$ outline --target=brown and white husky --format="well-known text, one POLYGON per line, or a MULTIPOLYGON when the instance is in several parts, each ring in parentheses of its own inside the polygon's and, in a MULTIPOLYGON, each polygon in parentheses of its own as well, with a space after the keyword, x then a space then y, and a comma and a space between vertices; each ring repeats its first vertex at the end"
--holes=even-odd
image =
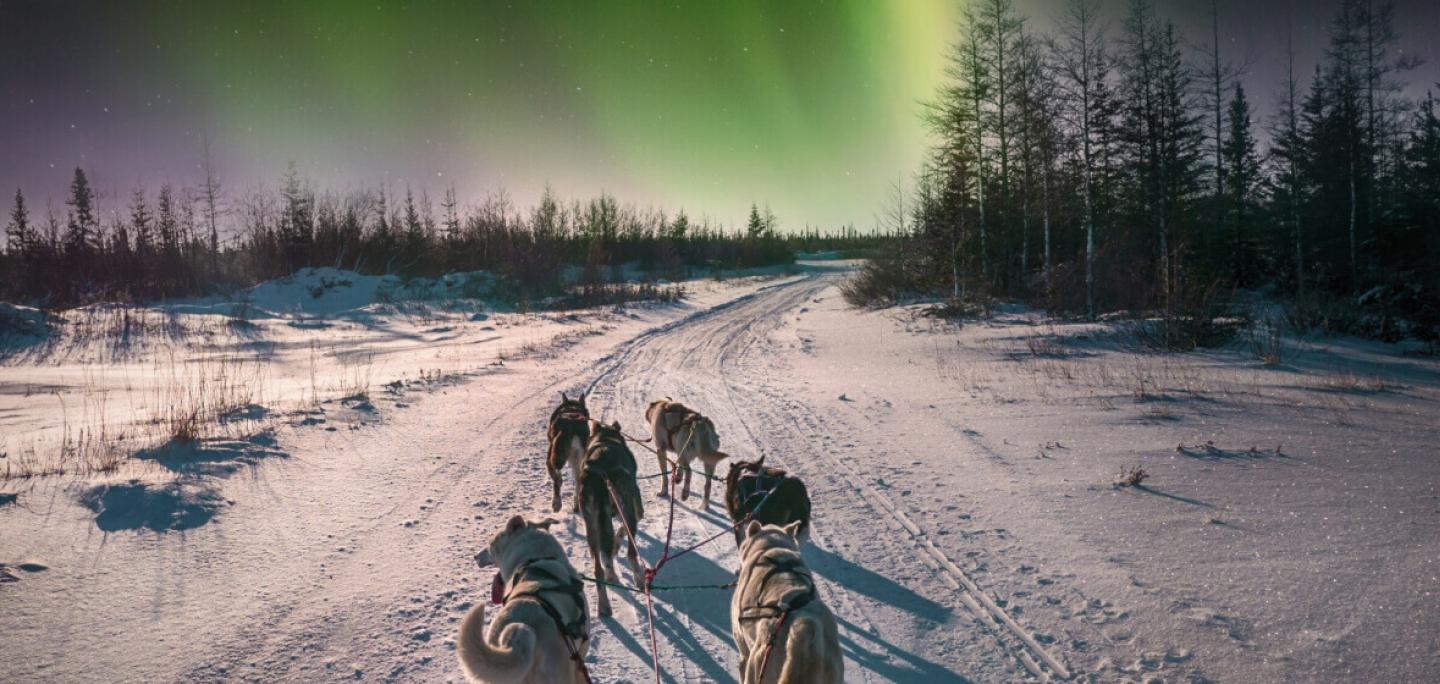
POLYGON ((676 458, 676 480, 680 478, 683 470, 683 489, 679 495, 682 500, 688 499, 691 486, 691 463, 698 457, 702 462, 706 476, 704 485, 703 506, 709 508, 712 482, 716 468, 728 455, 720 450, 719 437, 713 422, 699 413, 669 398, 652 402, 646 412, 661 473, 661 497, 670 496, 670 478, 667 474, 669 463, 667 453, 674 453, 676 458))
POLYGON ((572 399, 562 392, 562 401, 551 414, 548 429, 548 450, 546 464, 553 486, 552 512, 559 512, 561 508, 561 490, 563 479, 563 468, 568 464, 576 488, 572 512, 580 512, 580 498, 579 475, 590 433, 590 418, 583 394, 576 399, 572 399))

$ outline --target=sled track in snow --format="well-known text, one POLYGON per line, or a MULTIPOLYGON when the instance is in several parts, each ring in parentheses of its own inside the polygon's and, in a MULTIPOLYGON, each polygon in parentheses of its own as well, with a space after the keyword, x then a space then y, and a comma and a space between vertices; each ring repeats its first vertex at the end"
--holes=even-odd
POLYGON ((885 511, 907 531, 913 544, 922 552, 921 558, 937 571, 952 589, 963 592, 961 598, 977 617, 998 625, 1003 632, 996 634, 997 639, 1034 675, 1043 680, 1050 680, 1052 676, 1064 680, 1072 678, 1069 669, 1040 645, 1029 631, 1018 623, 962 569, 947 557, 928 537, 925 531, 918 525, 886 495, 868 484, 843 460, 824 455, 825 460, 838 470, 849 486, 867 500, 874 508, 885 511), (1007 633, 1023 645, 1019 648, 1007 642, 1002 633, 1007 633))
MULTIPOLYGON (((877 509, 891 516, 908 534, 912 543, 921 551, 920 557, 953 589, 961 592, 961 599, 977 618, 999 627, 995 632, 996 639, 1036 677, 1047 681, 1053 678, 1068 680, 1073 676, 1067 666, 1043 647, 1026 628, 1017 622, 967 573, 953 562, 929 539, 929 535, 888 496, 869 484, 843 459, 834 458, 826 449, 816 449, 816 453, 832 466, 832 472, 877 509), (1007 643, 1012 638, 1020 643, 1007 643)), ((792 414, 792 421, 799 433, 809 432, 792 414)), ((732 381, 726 381, 732 390, 745 391, 732 381)), ((792 410, 804 407, 792 406, 792 410)))
MULTIPOLYGON (((716 358, 695 358, 697 364, 712 364, 733 414, 758 452, 766 452, 736 398, 756 396, 757 388, 751 381, 750 355, 753 350, 766 344, 768 336, 755 325, 762 318, 774 318, 829 286, 830 279, 814 276, 771 285, 717 307, 701 311, 636 336, 595 364, 600 370, 586 387, 586 393, 601 399, 596 405, 612 409, 618 378, 648 345, 664 336, 726 314, 770 295, 778 300, 754 318, 727 325, 703 343, 716 349, 716 358)), ((1072 673, 1065 663, 1045 649, 1026 628, 1009 615, 970 575, 954 563, 930 540, 928 533, 888 496, 871 485, 851 465, 819 448, 810 450, 829 466, 827 474, 858 494, 872 509, 886 513, 905 531, 910 543, 920 552, 916 555, 950 588, 959 593, 959 599, 1008 655, 1040 681, 1072 679, 1072 673)), ((793 405, 784 398, 764 389, 758 390, 800 437, 813 436, 815 429, 802 423, 797 412, 811 413, 805 407, 793 405)))
POLYGON ((652 328, 624 342, 619 348, 598 360, 595 365, 602 367, 599 373, 586 385, 584 393, 591 396, 599 385, 624 366, 641 346, 655 338, 685 326, 708 319, 755 300, 759 297, 773 290, 812 281, 814 276, 805 278, 785 281, 764 286, 750 293, 716 306, 693 313, 674 321, 652 328))

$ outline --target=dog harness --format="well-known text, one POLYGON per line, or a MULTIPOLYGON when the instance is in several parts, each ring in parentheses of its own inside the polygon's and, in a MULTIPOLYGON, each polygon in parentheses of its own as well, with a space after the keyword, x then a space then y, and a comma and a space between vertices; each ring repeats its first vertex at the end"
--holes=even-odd
MULTIPOLYGON (((768 566, 765 574, 761 576, 758 595, 763 596, 766 584, 778 574, 791 574, 804 580, 805 591, 784 601, 785 595, 775 602, 759 604, 742 609, 738 619, 742 621, 753 621, 771 618, 777 619, 766 644, 759 671, 762 678, 767 669, 778 635, 790 613, 803 607, 816 598, 816 592, 813 577, 799 555, 779 557, 763 554, 749 566, 752 573, 758 566, 768 566)), ((743 580, 737 584, 737 591, 741 591, 746 584, 743 580)))
POLYGON ((589 416, 586 414, 577 410, 567 410, 555 415, 552 419, 552 425, 562 421, 568 421, 583 422, 589 420, 589 416))
POLYGON ((619 447, 624 449, 628 452, 623 436, 619 438, 601 435, 597 432, 593 440, 586 451, 586 460, 589 460, 596 453, 612 447, 619 447))
MULTIPOLYGON (((768 568, 760 578, 760 587, 756 594, 763 596, 765 587, 771 579, 780 574, 789 574, 803 579, 806 588, 804 592, 783 603, 779 601, 742 608, 739 620, 750 621, 776 617, 790 611, 798 610, 816 598, 816 591, 813 577, 801 558, 797 555, 793 557, 787 556, 778 558, 762 554, 751 566, 751 572, 762 566, 768 568)), ((742 581, 739 586, 744 586, 749 583, 742 581)))
MULTIPOLYGON (((772 475, 758 472, 743 474, 737 478, 736 486, 741 496, 741 501, 747 503, 754 498, 757 494, 768 493, 776 489, 786 480, 786 476, 772 475)), ((751 515, 754 515, 755 511, 750 511, 751 515)))
POLYGON ((576 665, 586 682, 592 681, 576 644, 588 640, 587 624, 588 620, 587 607, 581 580, 572 574, 566 578, 558 575, 553 571, 536 564, 544 562, 566 563, 565 559, 549 556, 533 558, 521 565, 512 576, 509 589, 499 602, 503 606, 514 598, 525 597, 533 599, 554 622, 576 665), (576 619, 567 622, 554 605, 543 596, 543 592, 557 592, 565 594, 574 601, 579 610, 576 619), (559 582, 559 586, 541 586, 535 580, 536 576, 559 582), (535 583, 535 588, 517 591, 520 584, 527 580, 535 583))
POLYGON ((667 408, 665 412, 668 415, 681 414, 682 418, 680 422, 673 426, 667 428, 667 438, 672 449, 675 447, 675 435, 682 429, 688 426, 693 426, 703 419, 703 415, 682 406, 677 408, 667 408))

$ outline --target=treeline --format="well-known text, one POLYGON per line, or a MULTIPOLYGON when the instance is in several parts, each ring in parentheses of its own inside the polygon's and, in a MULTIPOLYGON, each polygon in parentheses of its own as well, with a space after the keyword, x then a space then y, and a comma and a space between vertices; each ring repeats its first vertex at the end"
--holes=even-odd
POLYGON ((770 211, 752 206, 746 225, 734 231, 709 221, 622 205, 608 194, 583 202, 563 202, 548 189, 533 208, 517 208, 503 192, 494 193, 472 208, 462 208, 450 189, 436 207, 424 193, 371 190, 341 195, 316 193, 292 168, 276 192, 258 192, 229 200, 211 173, 197 187, 180 190, 165 185, 154 195, 136 188, 123 206, 103 215, 86 172, 76 168, 62 217, 52 210, 38 220, 17 189, 8 216, 6 249, 0 261, 0 298, 60 308, 97 301, 138 301, 212 293, 290 274, 302 267, 329 266, 373 274, 434 277, 447 272, 485 270, 498 274, 520 301, 561 293, 567 285, 565 271, 581 268, 581 282, 590 287, 619 280, 620 266, 631 263, 659 278, 679 279, 692 273, 790 263, 796 250, 849 249, 874 245, 878 239, 848 230, 825 232, 813 229, 783 234, 770 211))
POLYGON ((858 303, 880 303, 911 295, 949 295, 959 299, 999 295, 1031 298, 1059 311, 1095 316, 1114 309, 1188 316, 1239 288, 1262 288, 1303 301, 1342 297, 1394 303, 1409 315, 1440 324, 1440 267, 1440 120, 1433 96, 1414 101, 1403 96, 1405 74, 1418 65, 1400 51, 1392 6, 1379 0, 1341 0, 1327 28, 1328 48, 1314 73, 1297 73, 1293 51, 1282 49, 1288 75, 1275 88, 1273 115, 1260 122, 1216 27, 1197 50, 1146 0, 1130 0, 1123 21, 1109 31, 1097 0, 1070 0, 1054 36, 1032 32, 1009 0, 979 0, 969 6, 949 59, 948 82, 927 110, 936 144, 913 189, 895 193, 888 215, 892 226, 910 237, 892 258, 875 263, 850 289, 858 303))

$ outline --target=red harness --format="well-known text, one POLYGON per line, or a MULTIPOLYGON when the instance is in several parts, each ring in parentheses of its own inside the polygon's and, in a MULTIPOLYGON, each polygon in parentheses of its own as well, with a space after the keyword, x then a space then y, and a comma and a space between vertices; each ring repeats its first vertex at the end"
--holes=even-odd
POLYGON ((669 446, 673 449, 675 446, 675 435, 682 429, 688 426, 693 426, 699 423, 704 417, 697 412, 681 407, 677 409, 666 409, 665 414, 672 415, 678 414, 682 416, 680 422, 670 427, 666 427, 669 446))
MULTIPOLYGON (((567 585, 549 588, 544 590, 564 592, 570 594, 580 608, 580 616, 573 622, 567 623, 554 606, 537 592, 508 593, 501 574, 497 571, 492 582, 491 593, 492 604, 502 605, 515 596, 527 596, 535 600, 554 622, 577 670, 587 684, 593 681, 576 643, 588 640, 586 602, 583 591, 583 586, 577 577, 567 585)), ((555 560, 551 558, 540 558, 531 561, 517 569, 512 578, 517 583, 533 563, 545 560, 555 560)), ((564 580, 541 568, 533 569, 556 580, 564 580)))

